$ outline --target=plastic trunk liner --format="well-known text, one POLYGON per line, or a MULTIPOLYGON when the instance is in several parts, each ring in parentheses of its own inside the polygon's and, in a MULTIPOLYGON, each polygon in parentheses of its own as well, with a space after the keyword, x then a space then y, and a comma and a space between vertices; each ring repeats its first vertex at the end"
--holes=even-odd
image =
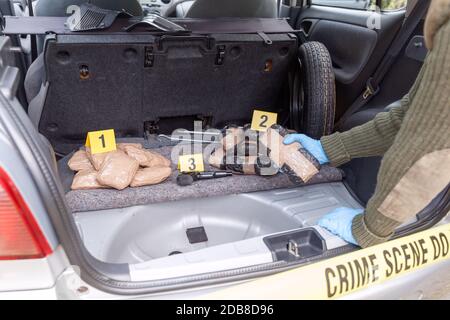
POLYGON ((91 254, 102 261, 117 263, 137 263, 154 260, 154 267, 161 266, 157 258, 165 258, 176 265, 181 263, 194 264, 198 262, 218 259, 226 253, 222 250, 231 250, 238 256, 252 255, 261 248, 269 252, 261 239, 240 245, 236 244, 226 248, 218 247, 217 251, 194 254, 195 251, 224 244, 258 237, 303 227, 312 226, 325 214, 338 207, 361 208, 341 182, 243 194, 212 197, 201 199, 189 199, 168 203, 160 203, 128 208, 75 213, 74 217, 85 245, 91 254))
MULTIPOLYGON (((70 154, 58 162, 59 172, 64 187, 66 191, 66 197, 68 205, 73 212, 77 212, 108 209, 129 207, 131 206, 172 201, 194 198, 200 198, 224 195, 236 194, 293 187, 298 186, 303 184, 295 184, 284 174, 280 174, 270 177, 264 177, 249 175, 235 175, 231 177, 211 180, 199 181, 190 186, 178 186, 176 182, 176 178, 178 174, 175 163, 172 166, 173 172, 170 178, 161 184, 144 187, 134 188, 127 188, 121 191, 109 189, 87 190, 81 190, 71 191, 70 187, 74 174, 68 167, 67 163, 71 156, 70 154)), ((307 184, 314 184, 328 182, 342 181, 342 174, 340 170, 329 166, 323 166, 318 174, 310 180, 307 184)), ((170 159, 171 153, 173 147, 167 146, 153 149, 152 150, 160 153, 170 159)))

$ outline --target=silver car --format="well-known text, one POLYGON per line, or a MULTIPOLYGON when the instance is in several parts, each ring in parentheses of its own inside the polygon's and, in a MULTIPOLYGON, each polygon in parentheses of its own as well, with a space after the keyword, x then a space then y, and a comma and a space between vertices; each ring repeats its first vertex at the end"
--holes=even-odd
MULTIPOLYGON (((306 7, 288 5, 272 0, 275 17, 289 17, 295 31, 290 36, 256 33, 250 37, 263 48, 250 57, 239 47, 208 47, 211 43, 199 36, 187 52, 183 52, 173 38, 193 36, 176 30, 169 35, 162 29, 189 25, 190 10, 198 10, 201 1, 141 1, 141 6, 130 7, 151 17, 142 22, 158 29, 166 38, 155 41, 150 50, 146 35, 118 34, 106 39, 83 33, 80 39, 64 33, 68 11, 57 17, 42 16, 45 0, 38 0, 30 7, 19 1, 4 14, 6 23, 0 42, 0 299, 404 299, 449 298, 450 290, 450 191, 449 187, 412 220, 398 228, 392 241, 365 249, 351 245, 316 224, 322 216, 338 207, 363 208, 374 189, 380 159, 360 159, 341 169, 332 168, 333 178, 306 185, 262 187, 248 180, 240 185, 195 184, 187 196, 177 197, 175 187, 158 191, 158 201, 153 201, 154 195, 133 190, 72 191, 70 185, 73 175, 66 166, 71 153, 83 144, 89 130, 76 130, 97 121, 99 130, 109 128, 100 121, 115 118, 116 137, 122 141, 146 141, 167 136, 164 126, 175 122, 174 118, 138 119, 131 107, 118 104, 124 96, 137 103, 143 100, 151 106, 152 99, 166 98, 152 112, 171 110, 168 101, 178 101, 183 107, 174 108, 177 112, 193 101, 207 100, 210 106, 232 97, 226 89, 234 84, 221 85, 213 75, 232 63, 240 71, 232 77, 252 77, 266 86, 257 98, 266 97, 270 87, 280 93, 287 91, 273 78, 270 84, 259 78, 279 72, 277 60, 262 56, 283 40, 276 58, 287 56, 286 46, 294 39, 299 42, 320 41, 329 49, 336 83, 336 110, 342 111, 359 93, 389 47, 393 32, 403 21, 406 8, 380 12, 380 29, 375 33, 366 24, 374 16, 364 1, 340 1, 340 7, 329 6, 331 1, 314 1, 306 7), (195 84, 205 73, 200 72, 196 79, 177 71, 187 66, 186 60, 201 68, 202 64, 211 63, 211 77, 198 89, 195 84), (122 83, 116 79, 135 79, 145 67, 146 81, 159 85, 145 87, 145 81, 133 87, 132 82, 122 83), (239 64, 239 59, 263 59, 257 72, 246 72, 247 64, 239 64), (127 132, 118 128, 139 120, 139 130, 127 132), (119 54, 114 50, 124 44, 133 46, 119 54), (216 86, 224 91, 217 95, 207 88, 216 86), (190 87, 196 93, 195 97, 184 95, 190 87), (169 81, 192 79, 173 86, 169 81), (39 86, 29 86, 38 77, 39 86), (173 62, 179 69, 173 70, 168 67, 173 62), (122 64, 109 63, 121 59, 122 64)), ((389 74, 382 80, 395 89, 379 95, 378 104, 357 115, 355 125, 365 122, 406 93, 417 75, 426 54, 418 43, 423 40, 417 29, 389 74)), ((213 117, 244 118, 248 115, 235 114, 231 104, 228 110, 202 114, 202 121, 215 121, 213 117)), ((261 88, 242 81, 239 86, 255 93, 261 88)), ((192 120, 194 113, 177 115, 177 121, 192 120)), ((223 33, 214 40, 234 41, 223 33)), ((265 305, 258 312, 271 313, 265 305)), ((308 95, 301 95, 306 108, 308 95)), ((335 92, 318 91, 326 96, 335 92)))

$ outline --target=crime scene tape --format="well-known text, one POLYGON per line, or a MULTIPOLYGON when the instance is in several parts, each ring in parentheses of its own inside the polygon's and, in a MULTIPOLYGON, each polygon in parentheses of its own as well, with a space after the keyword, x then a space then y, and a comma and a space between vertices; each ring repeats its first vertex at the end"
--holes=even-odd
POLYGON ((314 263, 287 271, 243 283, 201 296, 200 299, 315 299, 334 299, 368 287, 443 261, 450 258, 450 223, 418 233, 387 242, 379 245, 356 251, 326 260, 314 263))

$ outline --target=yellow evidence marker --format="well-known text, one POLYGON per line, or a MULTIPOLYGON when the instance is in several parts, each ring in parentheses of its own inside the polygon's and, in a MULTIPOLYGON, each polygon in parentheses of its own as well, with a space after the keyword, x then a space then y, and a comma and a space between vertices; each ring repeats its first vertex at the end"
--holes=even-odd
POLYGON ((180 172, 203 172, 204 170, 203 154, 199 154, 183 155, 179 157, 178 167, 180 172))
POLYGON ((253 130, 257 131, 264 132, 273 125, 277 123, 277 113, 268 112, 259 110, 254 110, 252 119, 251 128, 253 130))
POLYGON ((104 130, 98 131, 88 132, 85 146, 90 148, 92 154, 104 153, 116 150, 116 143, 114 129, 110 129, 108 130, 104 130))

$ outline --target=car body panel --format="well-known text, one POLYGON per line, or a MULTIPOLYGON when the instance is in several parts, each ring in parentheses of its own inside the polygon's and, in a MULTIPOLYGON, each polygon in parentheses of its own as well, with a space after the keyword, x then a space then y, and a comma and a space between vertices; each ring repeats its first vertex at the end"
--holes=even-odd
POLYGON ((51 255, 41 259, 28 259, 22 260, 0 261, 0 300, 2 293, 15 291, 20 292, 25 292, 29 290, 36 291, 34 290, 46 289, 54 287, 57 279, 68 266, 68 262, 63 249, 59 246, 51 255))
MULTIPOLYGON (((337 298, 356 291, 374 286, 380 286, 384 283, 401 275, 424 271, 434 264, 439 262, 444 268, 448 266, 450 256, 450 225, 448 221, 440 226, 408 236, 390 241, 386 243, 371 247, 302 267, 234 287, 234 288, 203 297, 207 299, 221 299, 232 296, 236 299, 323 299, 337 298), (416 248, 417 255, 413 255, 411 247, 416 248), (368 269, 361 267, 367 263, 368 269), (364 269, 364 275, 358 272, 364 269)), ((410 294, 409 290, 405 290, 402 294, 410 294)), ((417 283, 414 280, 411 284, 417 283)))
MULTIPOLYGON (((182 290, 164 292, 155 294, 135 296, 114 295, 100 291, 85 283, 79 278, 79 271, 76 267, 68 268, 58 279, 57 284, 53 287, 54 293, 45 290, 47 298, 70 299, 225 299, 329 299, 333 298, 350 299, 420 299, 430 297, 445 298, 448 293, 445 288, 450 287, 450 277, 443 278, 448 282, 442 281, 441 275, 445 275, 450 265, 450 254, 449 250, 450 236, 450 219, 448 217, 436 227, 405 237, 390 241, 384 244, 364 249, 357 250, 353 252, 272 275, 254 279, 182 290), (328 294, 330 279, 324 271, 335 268, 339 265, 344 266, 364 257, 368 258, 374 254, 380 263, 371 270, 372 274, 364 284, 352 290, 344 290, 332 296, 328 294), (381 261, 386 251, 391 252, 395 248, 401 250, 403 245, 420 241, 422 238, 425 242, 424 247, 427 251, 423 251, 428 261, 411 268, 402 267, 399 272, 395 273, 393 266, 381 261), (440 234, 445 234, 447 243, 439 246, 433 238, 439 239, 440 234), (392 275, 388 277, 382 275, 391 269, 392 275), (440 256, 434 259, 438 247, 440 247, 440 256), (440 296, 435 292, 438 287, 440 296)), ((16 297, 18 294, 0 294, 0 297, 16 297)), ((30 292, 24 291, 22 297, 31 297, 30 292)), ((415 258, 409 257, 409 263, 415 258)), ((395 261, 390 257, 390 262, 395 261)), ((399 258, 398 262, 404 261, 399 258)), ((347 285, 350 286, 350 279, 347 285)))
MULTIPOLYGON (((45 258, 30 260, 0 261, 0 299, 209 299, 220 298, 227 299, 250 298, 270 299, 293 298, 315 299, 338 298, 349 299, 422 298, 433 292, 432 284, 440 280, 439 275, 448 273, 450 262, 448 248, 443 245, 441 250, 445 249, 447 253, 435 261, 400 272, 395 276, 373 280, 352 290, 344 290, 336 294, 329 294, 325 272, 329 268, 335 268, 336 272, 345 272, 337 265, 344 265, 364 256, 379 255, 387 248, 400 247, 410 240, 439 235, 440 232, 450 233, 450 221, 448 217, 438 226, 401 239, 394 240, 376 247, 358 250, 351 253, 266 276, 208 286, 193 285, 188 289, 159 292, 154 294, 145 294, 137 296, 125 295, 116 295, 104 292, 84 282, 80 277, 80 267, 71 266, 62 247, 61 247, 40 195, 39 189, 34 182, 30 173, 31 169, 27 164, 29 159, 25 159, 16 148, 15 143, 25 143, 21 141, 13 141, 2 126, 2 121, 11 121, 5 110, 0 107, 0 165, 8 174, 16 185, 25 201, 30 208, 54 252, 45 258)), ((18 116, 28 131, 35 134, 36 130, 16 99, 10 99, 11 104, 15 107, 18 116)), ((342 275, 339 274, 341 288, 343 283, 342 275)), ((431 250, 432 242, 428 242, 427 247, 431 250)))
MULTIPOLYGON (((59 243, 52 225, 41 199, 39 191, 30 176, 29 168, 17 149, 14 145, 15 142, 6 134, 6 130, 2 127, 2 123, 0 121, 0 166, 6 172, 17 188, 25 202, 34 216, 37 222, 47 239, 51 248, 56 248, 59 243)), ((4 114, 5 110, 0 107, 0 119, 7 121, 8 117, 4 114)), ((17 106, 17 111, 22 113, 22 109, 16 100, 17 106)))

